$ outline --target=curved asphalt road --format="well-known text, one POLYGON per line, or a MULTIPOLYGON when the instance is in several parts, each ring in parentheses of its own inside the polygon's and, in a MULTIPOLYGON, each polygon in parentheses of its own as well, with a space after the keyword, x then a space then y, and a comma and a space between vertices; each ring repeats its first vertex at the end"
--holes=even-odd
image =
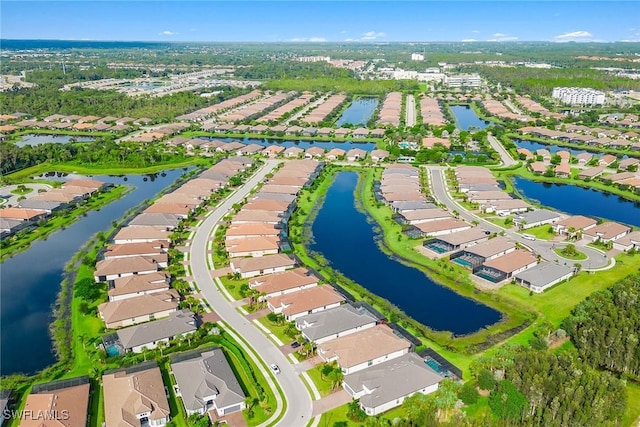
POLYGON ((513 230, 506 230, 480 217, 473 214, 453 200, 447 189, 444 175, 445 167, 439 166, 426 166, 429 172, 431 188, 433 197, 446 206, 450 212, 456 210, 461 218, 469 222, 477 221, 480 227, 483 229, 498 233, 504 231, 506 236, 524 246, 529 248, 536 254, 540 254, 545 260, 550 261, 556 260, 561 264, 565 264, 570 267, 577 263, 581 264, 583 270, 589 270, 598 269, 608 266, 609 260, 604 253, 587 246, 579 245, 579 250, 587 255, 588 259, 580 261, 566 259, 559 256, 553 251, 554 247, 562 247, 567 244, 564 242, 552 242, 537 240, 533 241, 525 239, 513 230))
MULTIPOLYGON (((304 426, 311 420, 312 410, 312 402, 309 393, 291 364, 279 349, 261 332, 250 322, 230 305, 217 288, 208 269, 207 256, 209 237, 213 229, 230 210, 234 204, 241 202, 256 185, 263 180, 265 176, 275 168, 279 162, 274 160, 267 160, 265 166, 261 169, 239 189, 208 215, 201 225, 196 231, 189 249, 192 275, 200 290, 202 295, 219 316, 250 344, 267 366, 274 363, 280 367, 281 373, 276 378, 286 398, 287 407, 285 415, 277 424, 283 426, 304 426)), ((266 368, 258 364, 270 383, 271 382, 266 368)))

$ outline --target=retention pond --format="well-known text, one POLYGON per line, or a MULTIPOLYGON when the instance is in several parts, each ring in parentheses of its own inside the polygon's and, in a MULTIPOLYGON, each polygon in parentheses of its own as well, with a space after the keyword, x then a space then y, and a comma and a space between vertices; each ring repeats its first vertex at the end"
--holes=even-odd
POLYGON ((495 310, 458 294, 446 287, 436 283, 420 270, 406 265, 384 253, 376 241, 381 237, 375 230, 368 216, 356 207, 355 191, 358 183, 358 174, 354 172, 339 172, 327 193, 323 204, 316 216, 311 228, 313 238, 309 246, 309 250, 322 254, 332 267, 370 291, 386 299, 417 321, 433 329, 450 331, 456 335, 469 334, 498 322, 501 318, 501 314, 495 310))

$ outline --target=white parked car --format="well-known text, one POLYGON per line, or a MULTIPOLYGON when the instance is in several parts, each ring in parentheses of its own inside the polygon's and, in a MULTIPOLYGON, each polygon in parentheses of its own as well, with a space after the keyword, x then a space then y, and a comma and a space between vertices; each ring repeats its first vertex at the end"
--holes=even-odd
POLYGON ((279 369, 278 365, 274 364, 271 364, 270 367, 272 370, 276 375, 280 373, 280 369, 279 369))

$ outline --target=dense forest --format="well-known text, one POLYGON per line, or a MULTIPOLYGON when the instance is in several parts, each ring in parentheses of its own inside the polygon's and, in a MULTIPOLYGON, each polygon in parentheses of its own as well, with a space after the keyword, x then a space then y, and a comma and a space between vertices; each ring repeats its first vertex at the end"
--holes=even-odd
POLYGON ((49 143, 32 146, 28 145, 21 148, 11 143, 0 143, 0 174, 5 175, 19 170, 46 162, 52 165, 59 164, 86 166, 119 167, 125 168, 146 167, 161 163, 178 163, 188 160, 182 147, 177 147, 169 152, 165 145, 160 143, 142 143, 124 142, 117 144, 110 138, 100 138, 94 142, 88 143, 69 143, 65 144, 49 143))
POLYGON ((322 78, 302 79, 287 79, 271 80, 262 85, 263 89, 278 90, 312 91, 333 92, 345 92, 350 94, 367 95, 383 95, 392 91, 414 91, 420 88, 417 81, 401 80, 358 80, 354 78, 338 78, 320 77, 322 78))
POLYGON ((565 320, 564 325, 580 355, 586 362, 595 367, 611 371, 616 374, 623 374, 637 379, 640 375, 640 274, 626 278, 609 289, 595 293, 574 308, 570 317, 565 320))
POLYGON ((537 98, 550 97, 554 87, 588 87, 600 90, 640 90, 640 81, 616 76, 602 71, 585 68, 562 68, 546 69, 519 67, 514 68, 500 67, 470 66, 463 69, 478 72, 491 81, 510 87, 519 93, 525 93, 537 98))

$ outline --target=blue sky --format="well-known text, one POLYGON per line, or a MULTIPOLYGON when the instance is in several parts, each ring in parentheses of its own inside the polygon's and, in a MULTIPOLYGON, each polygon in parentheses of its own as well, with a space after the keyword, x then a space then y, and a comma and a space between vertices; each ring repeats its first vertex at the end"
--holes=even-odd
POLYGON ((48 39, 138 41, 203 41, 320 42, 367 41, 371 42, 424 41, 640 41, 640 1, 493 1, 394 1, 298 1, 294 2, 274 1, 195 1, 189 2, 167 1, 39 1, 2 0, 0 7, 0 37, 8 39, 48 39))

